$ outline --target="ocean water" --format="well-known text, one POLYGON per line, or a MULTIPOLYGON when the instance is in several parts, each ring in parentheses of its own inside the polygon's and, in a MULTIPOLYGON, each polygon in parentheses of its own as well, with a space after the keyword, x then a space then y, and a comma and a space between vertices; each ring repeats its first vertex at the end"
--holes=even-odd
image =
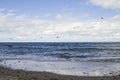
POLYGON ((76 42, 72 43, 60 43, 54 42, 56 43, 49 42, 51 43, 48 42, 44 43, 0 43, 0 61, 1 59, 0 65, 14 69, 20 69, 32 71, 44 71, 51 72, 59 74, 71 75, 86 76, 103 76, 107 75, 108 76, 115 75, 119 75, 120 73, 120 43, 118 42, 95 42, 86 42, 80 43, 76 42))

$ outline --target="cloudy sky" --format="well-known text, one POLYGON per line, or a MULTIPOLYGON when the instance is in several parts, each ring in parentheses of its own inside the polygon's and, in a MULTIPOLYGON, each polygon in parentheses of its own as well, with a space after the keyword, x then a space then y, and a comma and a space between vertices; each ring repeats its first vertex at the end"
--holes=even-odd
POLYGON ((91 42, 112 41, 120 41, 120 0, 0 0, 0 42, 20 42, 24 41, 31 42, 70 42, 91 42))

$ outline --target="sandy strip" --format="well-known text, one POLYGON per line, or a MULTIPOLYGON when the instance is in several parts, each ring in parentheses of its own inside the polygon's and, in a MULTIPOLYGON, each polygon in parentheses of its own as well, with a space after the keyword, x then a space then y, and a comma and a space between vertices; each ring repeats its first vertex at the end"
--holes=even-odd
POLYGON ((55 74, 46 72, 42 72, 28 71, 18 70, 14 70, 2 67, 0 67, 0 80, 120 80, 120 76, 107 76, 101 77, 103 76, 91 76, 93 77, 87 76, 76 76, 62 75, 55 74))

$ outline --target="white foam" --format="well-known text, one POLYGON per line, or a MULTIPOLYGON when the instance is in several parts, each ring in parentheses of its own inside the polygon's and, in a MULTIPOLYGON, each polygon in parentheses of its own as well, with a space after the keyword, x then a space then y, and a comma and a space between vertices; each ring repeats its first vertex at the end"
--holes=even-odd
POLYGON ((30 71, 42 71, 51 72, 59 74, 70 75, 85 76, 103 76, 108 75, 106 76, 118 75, 120 70, 120 63, 110 62, 42 62, 30 60, 2 60, 4 61, 0 62, 0 66, 1 65, 5 67, 8 67, 14 69, 20 69, 30 71))

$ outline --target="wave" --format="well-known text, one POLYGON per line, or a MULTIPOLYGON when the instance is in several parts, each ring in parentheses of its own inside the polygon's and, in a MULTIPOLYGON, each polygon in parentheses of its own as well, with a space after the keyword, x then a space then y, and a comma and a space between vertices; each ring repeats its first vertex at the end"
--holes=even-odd
POLYGON ((56 53, 52 54, 45 54, 45 56, 49 56, 53 57, 62 58, 68 59, 73 58, 82 58, 95 57, 92 55, 84 55, 86 54, 82 55, 76 55, 78 54, 74 55, 69 53, 56 53))
POLYGON ((113 57, 115 58, 120 57, 120 43, 3 43, 1 44, 0 42, 0 56, 2 55, 7 56, 8 56, 8 57, 12 55, 16 56, 20 56, 33 55, 29 57, 31 57, 35 56, 39 61, 39 57, 40 58, 44 60, 48 60, 47 59, 49 60, 49 58, 53 60, 56 60, 57 58, 58 61, 62 59, 67 60, 71 60, 69 61, 73 60, 78 61, 90 59, 94 61, 119 61, 119 59, 113 60, 114 59, 109 60, 111 59, 99 59, 99 57, 104 57, 106 58, 113 57), (98 60, 96 59, 93 60, 93 58, 98 58, 98 60))
POLYGON ((77 48, 67 48, 57 49, 63 51, 67 51, 80 50, 98 50, 96 51, 103 50, 120 50, 120 48, 101 48, 89 47, 81 47, 77 48))

